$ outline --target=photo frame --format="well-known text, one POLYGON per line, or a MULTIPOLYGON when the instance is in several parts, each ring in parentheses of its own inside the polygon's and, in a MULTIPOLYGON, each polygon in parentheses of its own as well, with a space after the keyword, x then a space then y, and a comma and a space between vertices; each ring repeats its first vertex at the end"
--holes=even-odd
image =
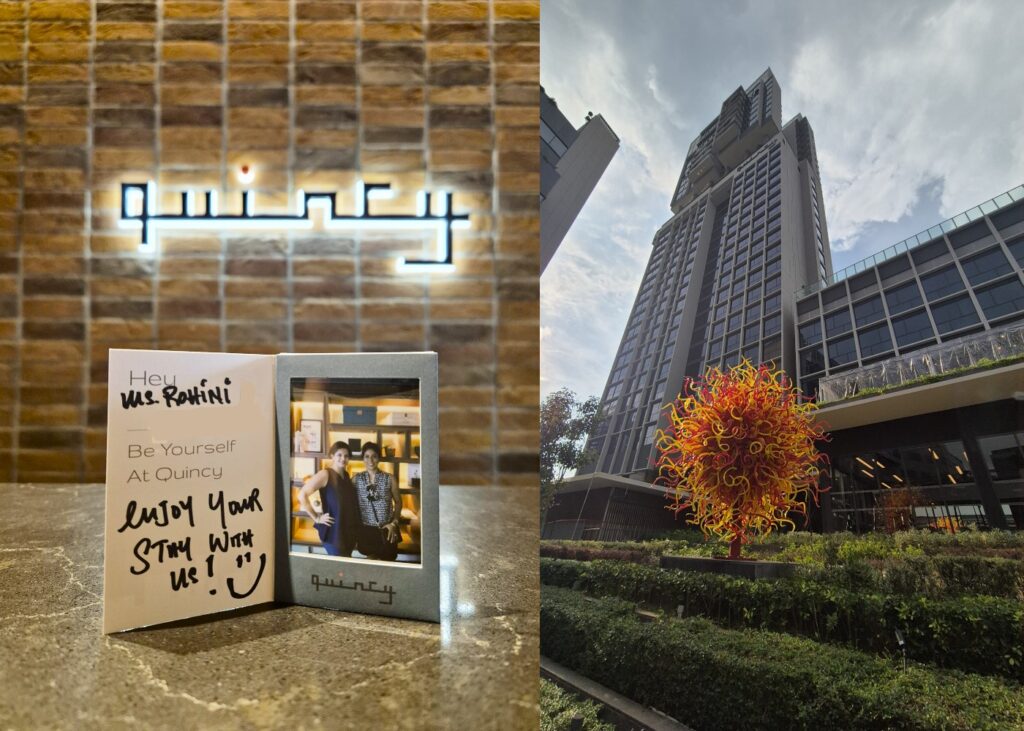
POLYGON ((440 583, 438 493, 437 355, 433 353, 278 355, 276 376, 279 474, 275 544, 275 595, 278 600, 314 606, 440 622, 440 583), (292 397, 309 402, 323 401, 324 420, 301 418, 299 431, 305 434, 305 422, 318 423, 322 457, 316 473, 307 481, 296 478, 296 456, 292 397), (322 502, 315 507, 309 499, 317 491, 322 502), (358 504, 346 502, 350 490, 358 504), (397 535, 397 544, 388 552, 397 535))
POLYGON ((323 422, 318 420, 306 419, 300 419, 299 431, 304 438, 304 451, 311 453, 318 453, 323 451, 323 422))

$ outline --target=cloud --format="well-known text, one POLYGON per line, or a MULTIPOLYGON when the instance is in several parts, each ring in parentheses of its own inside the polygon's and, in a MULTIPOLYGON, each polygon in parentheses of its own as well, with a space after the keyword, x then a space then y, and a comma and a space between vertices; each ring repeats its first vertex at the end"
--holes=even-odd
POLYGON ((839 25, 820 24, 817 35, 799 43, 789 76, 780 80, 784 98, 807 116, 815 130, 830 237, 835 251, 859 250, 866 256, 895 242, 869 240, 861 234, 872 222, 897 222, 907 217, 918 203, 921 190, 938 182, 941 186, 940 215, 950 217, 1019 183, 1024 165, 1024 152, 1012 121, 1024 118, 1018 45, 1004 29, 1024 24, 1022 6, 1012 3, 953 2, 917 5, 914 12, 887 13, 876 22, 874 35, 839 25))
POLYGON ((551 95, 557 87, 557 101, 561 110, 576 124, 581 123, 587 111, 602 114, 621 140, 622 147, 632 147, 639 155, 639 169, 633 171, 639 178, 631 178, 629 183, 642 185, 658 191, 666 202, 675 183, 689 140, 680 140, 676 104, 659 89, 657 65, 634 61, 637 51, 633 40, 615 37, 610 29, 599 25, 601 15, 586 12, 572 13, 573 6, 550 4, 554 11, 542 4, 542 46, 548 55, 542 62, 542 81, 551 95), (555 20, 575 26, 575 31, 584 42, 569 47, 556 43, 544 44, 545 22, 555 20), (565 78, 575 79, 573 84, 560 83, 565 78), (564 11, 568 17, 563 17, 559 11, 564 11))

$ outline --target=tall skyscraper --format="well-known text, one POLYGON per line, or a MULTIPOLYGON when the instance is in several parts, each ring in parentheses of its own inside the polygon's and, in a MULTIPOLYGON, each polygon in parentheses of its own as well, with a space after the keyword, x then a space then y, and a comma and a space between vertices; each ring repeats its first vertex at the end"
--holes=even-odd
POLYGON ((706 366, 732 366, 744 357, 753 362, 774 362, 795 375, 796 361, 793 333, 794 291, 831 273, 831 262, 813 134, 809 123, 799 114, 783 126, 781 122, 781 90, 770 68, 746 88, 738 88, 724 100, 720 112, 690 145, 671 203, 672 215, 654 236, 650 258, 603 395, 602 408, 606 418, 589 443, 598 456, 593 471, 644 479, 655 455, 654 437, 663 405, 678 394, 686 376, 699 376, 706 366))
POLYGON ((601 115, 590 114, 578 130, 562 113, 553 99, 541 87, 540 117, 541 155, 540 159, 541 181, 541 272, 542 274, 618 149, 619 139, 601 115))

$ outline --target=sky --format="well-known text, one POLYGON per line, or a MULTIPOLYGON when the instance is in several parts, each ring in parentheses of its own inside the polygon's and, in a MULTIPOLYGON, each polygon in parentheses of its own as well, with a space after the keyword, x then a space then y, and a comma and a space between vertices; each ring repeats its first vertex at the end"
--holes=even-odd
POLYGON ((1020 64, 1024 3, 1017 0, 902 0, 895 2, 832 0, 544 0, 541 6, 541 83, 574 125, 581 126, 588 111, 602 114, 621 140, 619 150, 541 278, 541 394, 568 387, 582 397, 601 394, 658 228, 670 217, 669 202, 690 142, 718 113, 724 98, 771 67, 781 87, 782 122, 803 113, 814 130, 835 272, 1024 182, 1024 64, 1020 64))

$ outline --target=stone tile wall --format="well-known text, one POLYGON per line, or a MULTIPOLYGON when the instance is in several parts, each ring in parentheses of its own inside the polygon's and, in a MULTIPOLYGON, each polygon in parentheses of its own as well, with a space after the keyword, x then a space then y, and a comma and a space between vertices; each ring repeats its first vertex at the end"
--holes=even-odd
POLYGON ((537 485, 538 294, 538 1, 489 0, 161 0, 17 0, 0 4, 0 480, 51 482, 104 481, 107 352, 110 347, 277 352, 436 350, 441 358, 441 476, 446 483, 537 485), (216 188, 226 213, 241 208, 237 170, 245 163, 255 168, 256 205, 262 213, 292 208, 297 188, 340 190, 339 210, 351 211, 355 179, 392 182, 400 195, 380 205, 411 213, 417 189, 452 189, 456 211, 471 213, 471 230, 455 232, 455 274, 398 274, 393 266, 396 253, 420 254, 419 239, 328 233, 161 233, 156 256, 138 253, 138 233, 117 228, 120 183, 151 179, 157 182, 162 210, 177 210, 184 189, 216 188))

